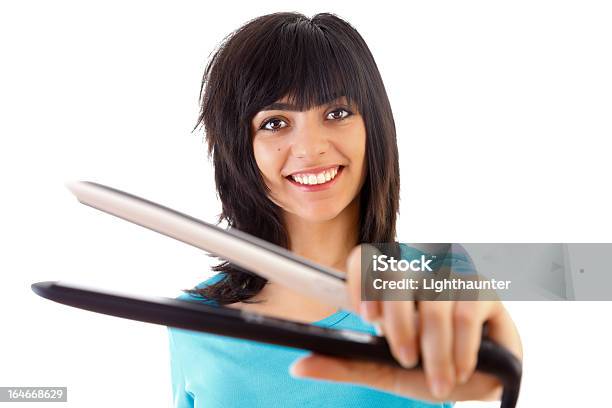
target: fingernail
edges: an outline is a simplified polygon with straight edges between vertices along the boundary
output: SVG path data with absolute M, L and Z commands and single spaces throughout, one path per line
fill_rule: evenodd
M 400 362 L 404 368 L 414 368 L 417 363 L 417 359 L 414 352 L 412 348 L 407 346 L 400 346 L 399 352 Z
M 290 366 L 289 371 L 290 375 L 293 377 L 297 378 L 301 378 L 301 374 L 300 376 L 298 372 L 297 374 L 296 368 L 297 362 L 295 362 Z
M 432 390 L 433 393 L 436 398 L 443 398 L 447 395 L 448 391 L 448 383 L 442 378 L 433 379 Z
M 458 374 L 457 379 L 459 384 L 466 384 L 469 378 L 469 372 L 465 371 L 460 371 Z

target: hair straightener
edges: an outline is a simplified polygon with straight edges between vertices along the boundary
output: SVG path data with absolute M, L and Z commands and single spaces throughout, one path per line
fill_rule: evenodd
M 190 330 L 210 333 L 308 350 L 327 355 L 380 362 L 401 367 L 392 355 L 386 338 L 357 331 L 332 329 L 270 317 L 251 312 L 168 298 L 143 297 L 100 290 L 79 285 L 51 281 L 35 283 L 31 286 L 35 293 L 45 298 L 74 307 L 124 318 Z M 72 182 L 67 186 L 82 203 L 197 247 L 221 257 L 246 270 L 340 308 L 349 309 L 349 302 L 344 275 L 338 271 L 312 262 L 266 241 L 237 230 L 226 230 L 144 199 L 100 184 L 89 182 Z M 522 373 L 522 364 L 511 352 L 486 337 L 486 323 L 478 355 L 477 370 L 495 376 L 503 385 L 501 408 L 511 408 L 515 406 L 518 398 Z M 421 362 L 413 369 L 422 369 Z

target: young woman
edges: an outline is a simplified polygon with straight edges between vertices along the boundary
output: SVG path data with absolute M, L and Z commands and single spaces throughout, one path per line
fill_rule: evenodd
M 375 333 L 374 326 L 363 320 L 381 322 L 395 357 L 406 367 L 413 367 L 419 357 L 424 361 L 425 373 L 379 365 L 315 356 L 297 350 L 175 329 L 169 329 L 174 407 L 311 406 L 371 406 L 432 407 L 451 406 L 453 400 L 499 398 L 499 385 L 491 378 L 474 372 L 482 324 L 488 320 L 491 337 L 521 356 L 520 341 L 513 323 L 499 302 L 419 302 L 417 320 L 414 302 L 359 302 L 359 243 L 395 241 L 399 196 L 399 168 L 394 119 L 380 74 L 364 39 L 346 22 L 332 14 L 319 14 L 311 18 L 295 13 L 276 13 L 254 19 L 227 37 L 208 63 L 202 84 L 200 125 L 204 127 L 208 148 L 214 164 L 216 187 L 223 207 L 218 221 L 279 245 L 312 261 L 347 272 L 354 312 L 334 308 L 224 263 L 214 268 L 217 275 L 184 294 L 181 299 L 243 309 L 321 326 Z M 304 376 L 335 381 L 315 381 Z

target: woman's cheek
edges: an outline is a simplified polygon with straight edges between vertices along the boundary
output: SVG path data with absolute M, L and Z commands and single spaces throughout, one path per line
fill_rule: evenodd
M 284 163 L 282 155 L 283 149 L 279 144 L 267 143 L 263 141 L 254 140 L 253 149 L 256 163 L 262 175 L 263 179 L 270 191 L 270 199 L 276 204 L 282 207 L 286 207 L 283 191 L 285 187 L 281 173 Z
M 259 141 L 255 141 L 253 146 L 254 150 L 254 154 L 256 162 L 260 170 L 269 180 L 273 179 L 274 170 L 277 166 L 277 160 L 278 151 L 271 144 Z M 280 167 L 276 173 L 280 175 Z

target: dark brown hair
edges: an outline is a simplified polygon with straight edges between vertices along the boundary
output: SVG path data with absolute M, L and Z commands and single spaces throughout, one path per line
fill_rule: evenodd
M 366 130 L 366 178 L 360 194 L 360 222 L 359 243 L 394 242 L 396 218 L 399 208 L 399 168 L 395 126 L 391 109 L 381 76 L 371 53 L 362 37 L 349 23 L 332 14 L 322 13 L 310 18 L 298 13 L 274 13 L 251 20 L 226 38 L 210 59 L 204 73 L 200 95 L 201 109 L 196 128 L 203 126 L 210 156 L 214 165 L 216 188 L 223 207 L 217 222 L 226 221 L 229 228 L 235 228 L 286 248 L 289 244 L 286 228 L 282 223 L 281 209 L 268 198 L 268 190 L 254 158 L 250 123 L 255 114 L 264 107 L 284 97 L 301 109 L 309 109 L 343 96 L 356 105 L 363 118 Z M 268 281 L 226 261 L 212 268 L 224 277 L 212 285 L 187 291 L 223 304 L 246 301 L 257 294 Z

